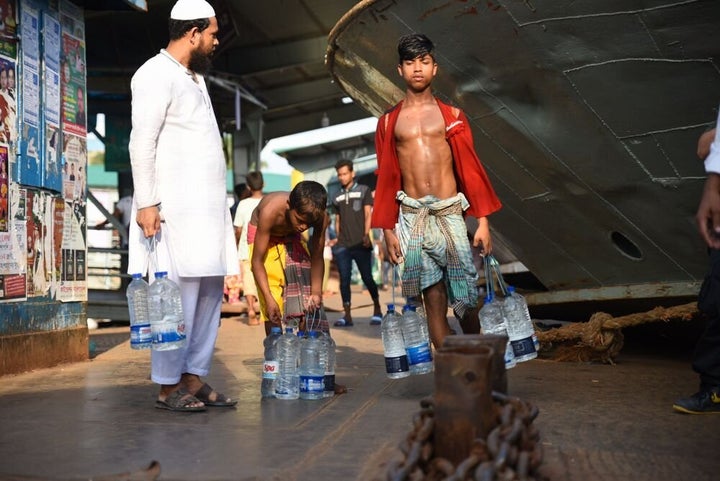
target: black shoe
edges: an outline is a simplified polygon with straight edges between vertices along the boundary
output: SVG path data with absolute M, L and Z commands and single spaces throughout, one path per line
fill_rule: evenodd
M 708 390 L 702 390 L 689 397 L 677 400 L 673 405 L 673 409 L 679 412 L 691 414 L 720 414 L 720 388 L 715 388 Z

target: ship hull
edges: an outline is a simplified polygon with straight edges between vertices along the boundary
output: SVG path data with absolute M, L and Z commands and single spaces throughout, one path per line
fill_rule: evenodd
M 703 165 L 695 156 L 697 139 L 715 119 L 720 98 L 720 70 L 717 63 L 720 43 L 720 1 L 608 0 L 473 1 L 381 0 L 361 2 L 343 17 L 330 34 L 327 63 L 338 85 L 372 114 L 379 115 L 403 97 L 404 88 L 397 73 L 396 43 L 401 34 L 423 32 L 435 42 L 439 72 L 433 84 L 436 96 L 463 109 L 469 118 L 479 155 L 504 206 L 489 219 L 496 236 L 558 300 L 685 296 L 696 292 L 707 268 L 707 253 L 695 226 L 694 217 L 705 176 Z

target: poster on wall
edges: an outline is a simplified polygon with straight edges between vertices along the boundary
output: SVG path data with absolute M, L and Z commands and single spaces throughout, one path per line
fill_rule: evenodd
M 15 60 L 0 56 L 0 143 L 9 143 L 14 141 L 17 136 L 16 126 L 17 112 L 17 96 L 15 88 L 16 84 L 15 72 Z
M 64 203 L 62 239 L 60 256 L 61 276 L 59 287 L 56 298 L 62 301 L 80 301 L 87 300 L 86 259 L 87 246 L 86 239 L 86 202 L 84 193 L 86 185 L 87 149 L 85 137 L 66 133 L 63 145 L 63 199 Z
M 26 229 L 25 222 L 17 220 L 13 222 L 13 227 L 7 232 L 0 232 L 0 302 L 19 301 L 23 301 L 27 299 L 26 291 L 27 287 L 25 257 L 23 253 L 27 251 L 26 244 Z
M 62 172 L 59 155 L 60 127 L 61 95 L 60 78 L 60 59 L 61 45 L 60 22 L 47 12 L 43 12 L 44 34 L 44 46 L 43 57 L 45 61 L 43 114 L 45 122 L 44 132 L 45 146 L 43 154 L 44 175 L 43 182 L 44 187 L 61 193 L 63 188 L 62 179 Z
M 39 71 L 40 59 L 39 55 L 40 47 L 40 38 L 39 11 L 29 2 L 24 2 L 21 14 L 21 22 L 20 26 L 23 42 L 22 56 L 20 61 L 22 80 L 22 107 L 20 111 L 21 118 L 20 129 L 19 155 L 16 164 L 16 168 L 12 173 L 14 180 L 26 185 L 41 187 L 43 178 L 40 160 L 41 149 L 40 136 L 40 76 Z
M 52 232 L 54 221 L 54 198 L 46 192 L 28 189 L 26 203 L 27 261 L 27 297 L 49 296 L 54 262 L 53 237 Z
M 86 111 L 85 76 L 85 46 L 83 41 L 63 32 L 62 45 L 61 78 L 62 92 L 62 118 L 64 130 L 79 135 L 84 135 L 86 131 L 87 116 Z
M 16 18 L 17 6 L 16 0 L 0 0 L 0 54 L 15 58 L 17 55 L 17 43 L 15 39 L 17 36 L 17 22 Z
M 5 145 L 0 145 L 0 232 L 8 232 L 10 225 L 10 217 L 9 192 L 10 188 L 8 172 L 9 158 L 8 159 L 9 148 Z

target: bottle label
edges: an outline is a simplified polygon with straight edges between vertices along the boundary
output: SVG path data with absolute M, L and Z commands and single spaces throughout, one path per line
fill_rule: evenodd
M 535 353 L 536 351 L 532 336 L 525 338 L 511 341 L 512 349 L 515 357 L 519 357 Z
M 432 362 L 432 356 L 430 347 L 428 343 L 423 343 L 410 347 L 406 348 L 409 365 L 415 365 L 430 362 Z
M 334 393 L 335 387 L 335 374 L 333 373 L 326 373 L 324 377 L 324 391 L 330 391 Z
M 305 393 L 323 393 L 324 387 L 324 376 L 310 376 L 300 375 L 300 392 Z
M 161 322 L 153 333 L 153 344 L 158 344 L 176 342 L 181 341 L 186 339 L 184 323 L 180 324 Z
M 405 355 L 392 357 L 385 357 L 386 372 L 390 374 L 391 373 L 405 372 L 409 371 L 409 367 L 408 358 L 406 354 Z
M 262 375 L 263 379 L 276 379 L 278 375 L 279 365 L 278 361 L 266 360 L 263 364 L 263 371 Z
M 132 325 L 130 329 L 130 333 L 131 345 L 144 345 L 152 343 L 152 333 L 150 323 L 146 324 L 138 324 Z

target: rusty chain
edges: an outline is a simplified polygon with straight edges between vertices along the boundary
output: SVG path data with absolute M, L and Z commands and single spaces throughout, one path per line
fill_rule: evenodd
M 434 400 L 430 397 L 420 401 L 421 410 L 413 417 L 413 428 L 399 446 L 404 458 L 393 462 L 388 466 L 386 480 L 391 481 L 494 481 L 511 481 L 515 480 L 530 481 L 541 479 L 537 470 L 542 461 L 542 447 L 539 441 L 539 432 L 532 423 L 539 413 L 537 407 L 525 401 L 493 391 L 493 406 L 497 423 L 485 439 L 477 438 L 474 442 L 468 457 L 456 466 L 445 458 L 433 458 Z

